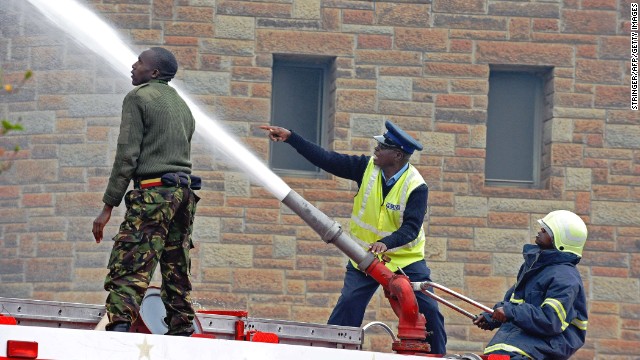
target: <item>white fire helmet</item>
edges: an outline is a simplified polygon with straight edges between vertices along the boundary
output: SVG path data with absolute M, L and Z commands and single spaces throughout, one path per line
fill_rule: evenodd
M 588 233 L 586 225 L 580 217 L 572 212 L 565 210 L 557 210 L 549 213 L 542 219 L 538 220 L 539 224 L 547 231 L 552 238 L 555 248 L 560 251 L 572 253 L 582 258 L 583 248 L 587 238 Z

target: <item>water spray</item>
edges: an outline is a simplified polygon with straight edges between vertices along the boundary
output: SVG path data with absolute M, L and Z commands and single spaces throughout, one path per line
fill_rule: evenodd
M 130 70 L 138 55 L 119 37 L 118 33 L 98 16 L 83 5 L 74 0 L 27 0 L 57 26 L 63 30 L 75 40 L 106 60 L 119 74 L 130 80 Z M 172 83 L 172 85 L 188 105 L 196 121 L 196 131 L 205 138 L 207 145 L 213 147 L 228 158 L 227 162 L 239 168 L 247 174 L 256 183 L 262 186 L 274 195 L 281 202 L 290 190 L 289 186 L 275 174 L 260 160 L 209 116 L 182 91 L 179 86 Z

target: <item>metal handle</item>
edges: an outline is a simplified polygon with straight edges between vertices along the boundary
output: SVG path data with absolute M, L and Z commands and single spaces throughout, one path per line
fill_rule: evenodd
M 451 308 L 456 311 L 474 320 L 477 318 L 477 315 L 473 314 L 466 310 L 433 293 L 427 290 L 430 287 L 436 288 L 479 308 L 488 313 L 493 314 L 494 310 L 480 303 L 454 291 L 442 285 L 432 282 L 427 281 L 423 282 L 411 282 L 414 291 L 419 291 Z
M 364 334 L 367 329 L 371 327 L 376 325 L 381 327 L 392 337 L 393 341 L 393 342 L 397 342 L 399 340 L 397 338 L 389 326 L 382 322 L 376 321 L 369 323 L 362 327 L 362 338 L 364 342 Z

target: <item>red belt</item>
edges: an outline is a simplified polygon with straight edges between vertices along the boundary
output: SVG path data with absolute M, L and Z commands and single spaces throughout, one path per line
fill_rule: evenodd
M 163 185 L 161 179 L 162 178 L 154 178 L 150 179 L 140 180 L 140 188 L 143 189 L 152 187 L 159 186 Z

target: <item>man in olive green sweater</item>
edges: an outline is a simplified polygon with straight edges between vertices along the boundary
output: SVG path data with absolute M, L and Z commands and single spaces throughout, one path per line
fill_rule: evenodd
M 162 274 L 161 297 L 166 309 L 167 334 L 189 336 L 194 330 L 192 323 L 195 313 L 190 300 L 191 283 L 189 277 L 190 263 L 189 250 L 193 247 L 191 237 L 196 204 L 199 199 L 193 190 L 200 187 L 193 184 L 197 178 L 191 175 L 191 139 L 195 129 L 195 121 L 186 103 L 168 83 L 174 76 L 178 67 L 175 56 L 165 48 L 154 47 L 141 53 L 132 67 L 132 84 L 136 87 L 125 96 L 115 159 L 107 187 L 103 197 L 104 207 L 93 223 L 93 234 L 96 242 L 101 243 L 104 228 L 111 216 L 112 208 L 120 204 L 124 196 L 126 207 L 125 217 L 116 236 L 108 265 L 109 272 L 103 286 L 109 293 L 105 304 L 110 322 L 106 330 L 128 332 L 132 324 L 138 317 L 141 302 L 158 263 Z M 132 179 L 135 188 L 124 195 Z

